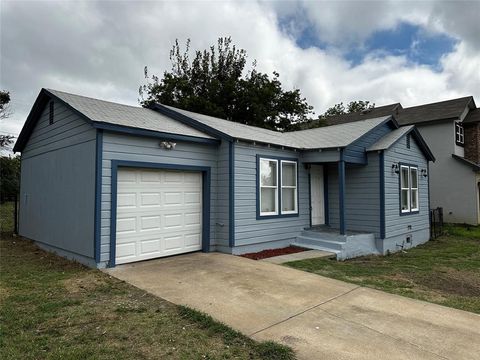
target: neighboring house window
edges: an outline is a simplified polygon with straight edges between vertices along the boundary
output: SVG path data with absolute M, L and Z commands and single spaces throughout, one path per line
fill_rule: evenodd
M 297 162 L 293 161 L 281 160 L 281 214 L 292 214 L 298 212 L 297 205 Z
M 49 123 L 51 126 L 54 122 L 54 102 L 52 101 L 50 101 L 49 106 Z
M 298 214 L 298 186 L 297 182 L 298 174 L 298 166 L 297 161 L 278 158 L 274 159 L 265 157 L 265 158 L 259 157 L 258 167 L 259 175 L 258 186 L 259 188 L 258 197 L 259 216 L 276 216 Z
M 455 136 L 456 144 L 460 146 L 464 146 L 464 130 L 463 125 L 459 123 L 455 123 Z
M 401 213 L 419 212 L 418 176 L 418 168 L 413 166 L 401 165 L 400 168 L 400 189 Z
M 260 198 L 260 216 L 271 215 L 278 215 L 278 160 L 261 158 L 260 161 L 260 190 L 259 194 Z

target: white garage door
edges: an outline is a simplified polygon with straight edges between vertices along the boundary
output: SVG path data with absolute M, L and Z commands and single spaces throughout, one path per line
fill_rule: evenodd
M 195 172 L 125 168 L 119 168 L 117 179 L 116 264 L 138 261 L 187 252 L 202 250 L 202 176 L 200 172 Z

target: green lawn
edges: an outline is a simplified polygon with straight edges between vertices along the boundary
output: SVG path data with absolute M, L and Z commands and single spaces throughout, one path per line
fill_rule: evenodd
M 87 268 L 38 249 L 30 242 L 2 232 L 0 246 L 0 351 L 2 359 L 197 359 L 294 359 L 294 353 L 290 348 L 270 342 L 258 343 L 203 314 L 188 308 L 176 306 L 98 271 Z M 2 229 L 6 228 L 2 218 Z
M 298 269 L 341 280 L 401 295 L 473 312 L 480 313 L 480 227 L 471 227 L 447 225 L 444 236 L 412 249 L 386 256 L 367 256 L 340 262 L 330 259 L 321 258 L 291 262 L 285 265 Z

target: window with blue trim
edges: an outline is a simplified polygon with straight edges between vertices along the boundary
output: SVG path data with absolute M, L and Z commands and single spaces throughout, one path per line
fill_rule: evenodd
M 418 168 L 413 166 L 401 165 L 400 170 L 400 193 L 401 213 L 406 214 L 419 211 L 418 176 Z
M 297 182 L 298 174 L 298 168 L 297 161 L 269 158 L 259 158 L 257 171 L 259 172 L 258 180 L 259 212 L 259 216 L 278 216 L 283 215 L 298 214 L 298 186 Z

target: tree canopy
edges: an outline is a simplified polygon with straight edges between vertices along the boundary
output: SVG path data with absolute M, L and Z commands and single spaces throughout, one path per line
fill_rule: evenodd
M 3 120 L 7 118 L 11 115 L 11 110 L 9 105 L 11 98 L 10 99 L 10 94 L 8 91 L 0 90 L 0 120 Z M 0 149 L 10 148 L 9 147 L 13 142 L 14 136 L 7 134 L 0 134 Z
M 232 121 L 274 130 L 285 131 L 296 128 L 300 124 L 306 122 L 313 113 L 313 107 L 309 105 L 298 89 L 287 91 L 283 90 L 278 72 L 273 72 L 272 76 L 257 71 L 255 60 L 247 72 L 247 52 L 243 49 L 238 49 L 232 42 L 231 37 L 219 38 L 216 46 L 211 46 L 208 50 L 196 51 L 190 62 L 190 43 L 189 39 L 183 52 L 177 40 L 170 53 L 172 67 L 171 71 L 165 71 L 162 78 L 155 75 L 149 76 L 147 67 L 145 67 L 146 84 L 140 86 L 139 92 L 141 105 L 147 107 L 151 104 L 157 102 L 187 110 L 217 117 Z

